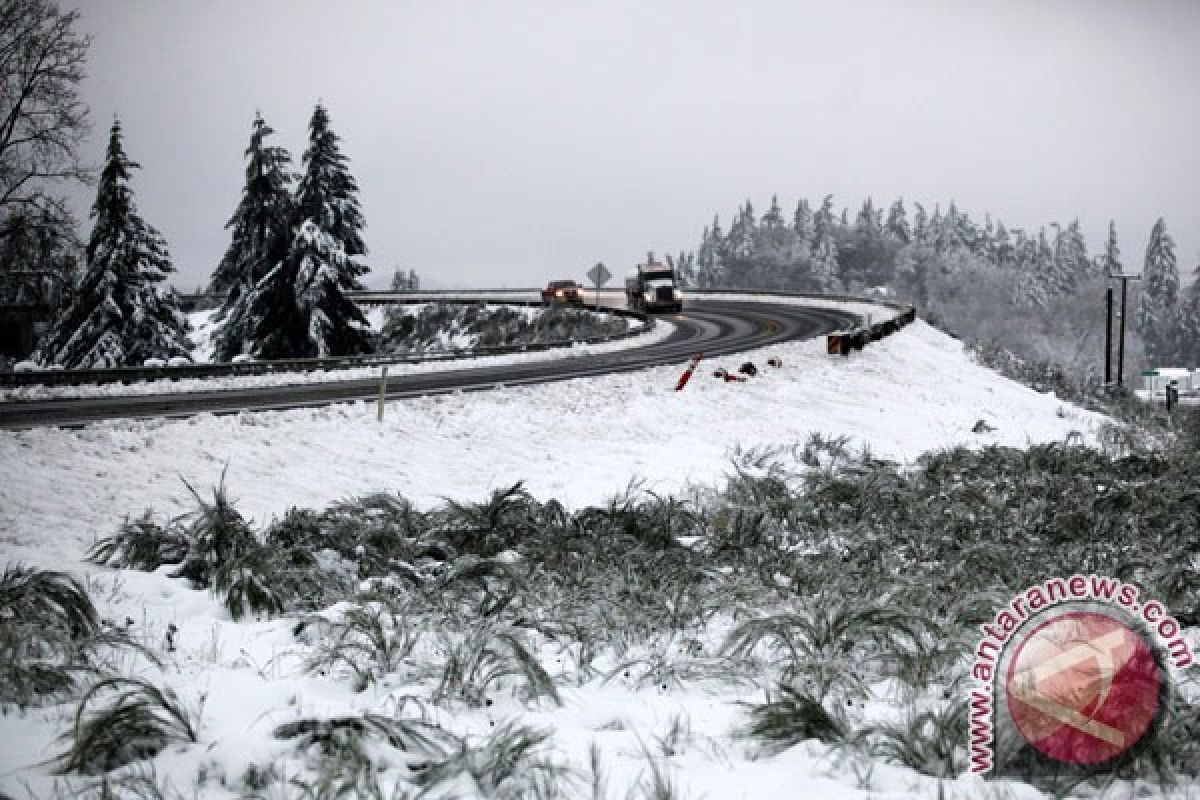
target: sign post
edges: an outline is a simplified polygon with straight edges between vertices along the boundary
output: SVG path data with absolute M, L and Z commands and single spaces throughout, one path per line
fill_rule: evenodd
M 386 364 L 382 368 L 380 377 L 377 414 L 377 421 L 382 422 L 384 418 L 384 413 L 388 368 Z
M 596 294 L 595 307 L 599 309 L 599 289 L 612 277 L 609 271 L 602 262 L 598 262 L 592 269 L 588 271 L 587 277 L 592 280 Z

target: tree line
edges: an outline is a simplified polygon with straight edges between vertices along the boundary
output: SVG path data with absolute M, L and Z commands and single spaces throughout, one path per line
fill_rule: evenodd
M 986 215 L 981 225 L 951 202 L 943 212 L 939 204 L 931 212 L 920 203 L 913 203 L 911 215 L 902 198 L 883 208 L 867 198 L 851 221 L 848 209 L 835 213 L 832 194 L 815 207 L 802 197 L 791 214 L 786 216 L 776 196 L 760 219 L 749 200 L 737 209 L 726 232 L 717 216 L 704 229 L 698 249 L 671 259 L 684 281 L 699 288 L 735 288 L 854 294 L 884 287 L 926 311 L 960 299 L 964 292 L 979 291 L 994 299 L 997 313 L 1006 313 L 1009 306 L 1040 316 L 1062 314 L 1062 305 L 1075 298 L 1091 304 L 1096 319 L 1102 319 L 1100 301 L 1092 290 L 1126 271 L 1121 260 L 1115 222 L 1111 222 L 1103 255 L 1090 256 L 1078 219 L 1064 226 L 1054 222 L 1032 234 Z M 1149 362 L 1200 364 L 1200 279 L 1182 292 L 1173 241 L 1161 217 L 1153 227 L 1141 269 L 1142 281 L 1135 291 L 1132 327 L 1145 349 Z

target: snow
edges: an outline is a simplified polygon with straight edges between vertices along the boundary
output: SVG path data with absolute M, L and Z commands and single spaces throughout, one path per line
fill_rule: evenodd
M 151 507 L 160 519 L 194 508 L 185 480 L 205 495 L 223 476 L 241 511 L 261 522 L 294 506 L 317 508 L 347 496 L 378 490 L 397 490 L 427 508 L 448 499 L 472 501 L 521 479 L 539 499 L 558 498 L 571 507 L 603 502 L 637 478 L 660 493 L 721 481 L 734 449 L 803 442 L 812 431 L 845 436 L 879 456 L 908 462 L 927 450 L 961 444 L 1024 446 L 1077 434 L 1092 442 L 1104 418 L 1013 383 L 972 362 L 958 342 L 919 321 L 847 358 L 827 356 L 821 341 L 791 343 L 702 364 L 684 392 L 672 391 L 680 370 L 671 368 L 485 392 L 391 401 L 380 424 L 374 403 L 351 403 L 323 408 L 185 419 L 106 422 L 75 430 L 47 429 L 0 433 L 0 542 L 4 559 L 86 575 L 106 614 L 134 618 L 136 634 L 157 644 L 169 623 L 179 626 L 180 647 L 162 678 L 193 706 L 203 701 L 202 745 L 159 756 L 156 768 L 186 788 L 200 765 L 214 764 L 233 781 L 250 762 L 264 763 L 281 750 L 269 731 L 298 712 L 336 714 L 385 709 L 392 692 L 378 687 L 355 695 L 343 684 L 304 672 L 288 619 L 234 623 L 211 597 L 165 575 L 91 568 L 80 557 L 96 537 L 111 534 L 124 517 Z M 582 767 L 591 741 L 599 743 L 617 797 L 643 770 L 639 742 L 650 744 L 676 714 L 686 714 L 695 738 L 672 763 L 671 777 L 686 797 L 818 796 L 827 798 L 937 796 L 936 782 L 903 768 L 872 762 L 859 773 L 823 745 L 808 741 L 772 758 L 754 758 L 731 733 L 742 717 L 738 703 L 762 698 L 745 690 L 656 690 L 594 681 L 563 690 L 564 708 L 529 710 L 502 698 L 494 710 L 437 714 L 457 731 L 487 732 L 490 719 L 518 716 L 523 723 L 552 728 L 559 753 Z M 45 796 L 53 782 L 42 762 L 59 749 L 54 739 L 69 723 L 69 706 L 0 717 L 0 793 Z M 749 359 L 763 371 L 747 383 L 729 384 L 711 377 L 716 367 L 734 368 Z M 951 782 L 953 796 L 968 796 L 982 789 L 976 778 Z M 998 784 L 1007 797 L 1036 796 L 1027 786 Z M 197 796 L 229 797 L 211 782 Z M 970 431 L 981 418 L 995 430 L 981 436 Z M 782 369 L 766 368 L 769 356 L 782 358 Z

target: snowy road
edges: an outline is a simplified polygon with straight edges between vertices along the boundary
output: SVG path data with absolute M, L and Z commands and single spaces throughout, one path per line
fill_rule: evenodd
M 629 371 L 685 361 L 702 351 L 707 355 L 730 354 L 782 342 L 804 339 L 853 324 L 855 316 L 851 311 L 730 298 L 697 300 L 683 313 L 666 317 L 676 328 L 668 338 L 651 344 L 608 353 L 537 362 L 475 367 L 390 378 L 387 396 L 397 398 L 486 390 L 501 385 L 509 386 L 541 383 Z M 377 377 L 340 381 L 180 394 L 59 399 L 7 404 L 0 408 L 0 428 L 17 429 L 43 426 L 75 426 L 105 419 L 159 417 L 184 417 L 199 413 L 232 413 L 240 411 L 309 407 L 374 398 L 379 390 Z

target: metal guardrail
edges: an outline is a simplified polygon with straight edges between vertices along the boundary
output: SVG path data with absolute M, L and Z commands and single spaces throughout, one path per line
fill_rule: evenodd
M 0 372 L 0 387 L 13 388 L 24 386 L 55 386 L 120 383 L 125 384 L 155 380 L 196 379 L 249 375 L 260 375 L 290 372 L 317 372 L 377 366 L 448 361 L 472 357 L 534 352 L 570 347 L 579 344 L 600 344 L 629 338 L 652 329 L 655 323 L 654 318 L 637 312 L 601 307 L 598 311 L 641 321 L 644 325 L 615 335 L 529 344 L 486 347 L 459 352 L 450 351 L 417 355 L 366 355 L 330 358 L 312 358 L 153 367 L 125 367 L 102 369 L 47 369 L 24 372 Z M 528 300 L 485 300 L 475 296 L 471 301 L 514 306 L 545 307 L 544 302 Z M 379 303 L 406 305 L 426 302 L 415 295 L 391 301 L 380 298 Z M 396 295 L 401 293 L 382 292 L 374 294 Z

